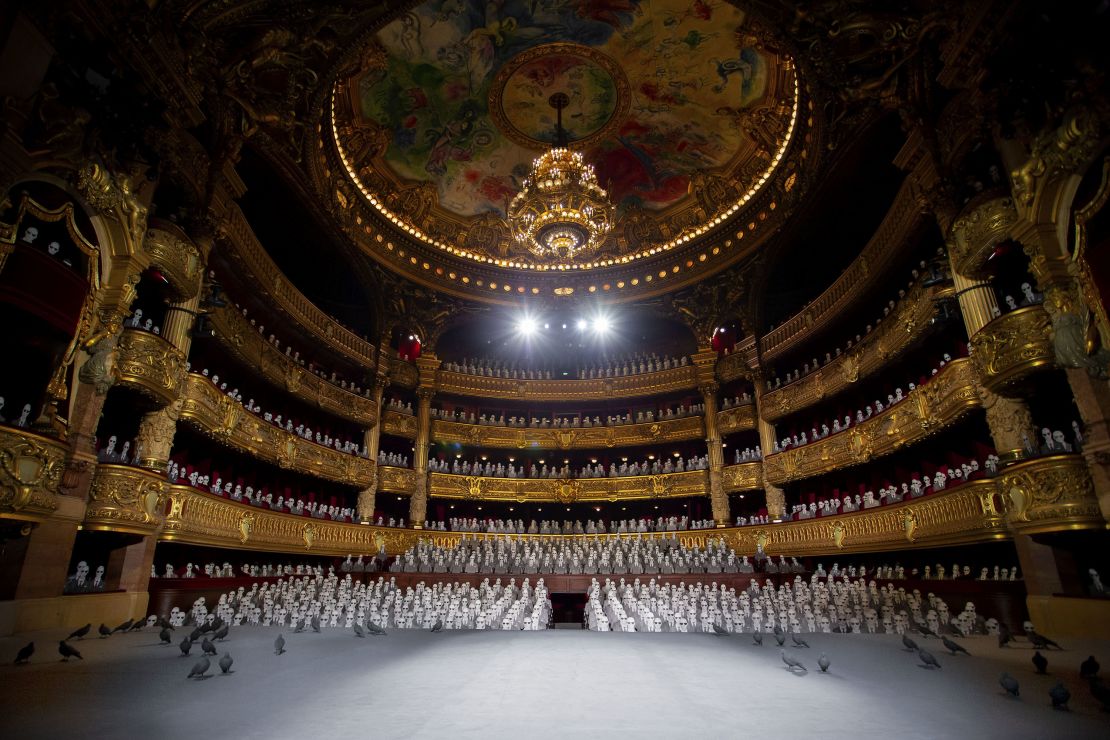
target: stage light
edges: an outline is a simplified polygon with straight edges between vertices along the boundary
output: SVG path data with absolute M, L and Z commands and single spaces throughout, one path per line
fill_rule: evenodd
M 519 333 L 525 336 L 530 336 L 536 332 L 538 325 L 536 321 L 530 317 L 526 317 L 519 319 L 516 326 Z
M 579 319 L 576 323 L 576 327 L 579 331 L 583 331 L 588 327 L 588 322 L 584 319 Z
M 593 330 L 599 334 L 605 334 L 610 330 L 611 324 L 608 318 L 603 316 L 598 316 L 593 321 Z

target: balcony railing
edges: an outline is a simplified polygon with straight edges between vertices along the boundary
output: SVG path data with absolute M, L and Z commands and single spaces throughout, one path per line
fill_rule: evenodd
M 118 351 L 115 368 L 117 383 L 134 388 L 162 405 L 169 404 L 177 398 L 184 373 L 185 359 L 183 353 L 162 337 L 139 329 L 125 329 L 121 334 L 117 346 Z

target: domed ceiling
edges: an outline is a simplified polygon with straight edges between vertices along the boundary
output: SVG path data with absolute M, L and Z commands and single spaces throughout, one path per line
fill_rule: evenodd
M 736 6 L 719 0 L 501 0 L 428 0 L 378 26 L 361 49 L 358 71 L 336 83 L 321 148 L 331 156 L 324 174 L 361 247 L 389 268 L 434 287 L 498 301 L 524 295 L 566 295 L 608 292 L 615 300 L 665 292 L 734 263 L 771 230 L 777 198 L 793 189 L 810 132 L 793 63 L 765 26 Z M 512 238 L 506 219 L 507 205 L 521 188 L 535 158 L 553 146 L 557 115 L 548 102 L 554 93 L 565 93 L 571 101 L 561 116 L 571 147 L 582 151 L 616 210 L 613 228 L 599 250 L 577 261 L 539 258 Z

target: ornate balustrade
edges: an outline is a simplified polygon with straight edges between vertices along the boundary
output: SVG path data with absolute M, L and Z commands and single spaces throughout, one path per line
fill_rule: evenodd
M 384 410 L 381 416 L 381 430 L 383 433 L 415 440 L 417 433 L 417 421 L 414 415 L 396 411 Z
M 565 429 L 501 427 L 437 420 L 433 420 L 431 435 L 434 441 L 503 448 L 529 448 L 558 450 L 579 449 L 594 449 L 641 445 L 704 438 L 705 434 L 703 419 L 698 415 L 684 418 L 645 423 Z
M 719 435 L 725 435 L 743 431 L 756 429 L 756 412 L 754 404 L 745 404 L 719 411 L 717 415 L 717 423 Z
M 209 379 L 193 373 L 188 373 L 183 388 L 183 404 L 179 417 L 219 443 L 283 467 L 329 480 L 354 486 L 367 487 L 372 479 L 374 463 L 365 458 L 340 452 L 304 439 L 264 421 L 246 410 L 243 405 L 218 390 Z
M 745 491 L 758 490 L 763 488 L 762 462 L 754 461 L 725 466 L 722 470 L 723 487 L 726 493 Z
M 343 355 L 361 367 L 374 367 L 376 363 L 376 348 L 370 343 L 351 332 L 314 305 L 281 272 L 256 237 L 241 210 L 232 203 L 228 209 L 228 215 L 221 234 L 229 248 L 225 253 L 254 277 L 258 294 L 271 300 L 276 308 L 285 314 L 303 330 L 322 344 Z
M 26 521 L 41 521 L 53 514 L 58 508 L 57 498 L 67 455 L 67 447 L 63 442 L 22 429 L 0 425 L 0 519 L 12 519 Z
M 183 353 L 162 337 L 139 329 L 126 329 L 121 333 L 117 346 L 118 351 L 114 372 L 118 384 L 133 388 L 163 405 L 169 404 L 177 398 L 185 371 L 185 358 Z
M 981 403 L 971 362 L 967 359 L 960 359 L 949 363 L 927 383 L 914 389 L 905 399 L 855 426 L 806 445 L 765 456 L 764 467 L 767 480 L 777 485 L 864 463 L 915 443 L 952 424 Z
M 419 382 L 419 371 L 413 363 L 402 360 L 396 357 L 391 357 L 388 361 L 388 369 L 390 382 L 398 386 L 411 389 L 416 387 Z
M 438 392 L 464 396 L 474 396 L 492 399 L 515 399 L 541 401 L 579 401 L 637 397 L 658 395 L 684 390 L 694 390 L 697 386 L 696 368 L 692 365 L 667 370 L 617 377 L 580 380 L 525 380 L 465 374 L 441 369 L 437 372 L 436 388 Z
M 377 490 L 383 492 L 410 494 L 416 489 L 417 472 L 412 469 L 381 465 L 377 469 Z
M 166 224 L 155 219 L 145 233 L 143 244 L 143 249 L 165 278 L 179 300 L 186 300 L 196 295 L 200 289 L 203 272 L 202 258 L 196 247 L 179 232 L 176 226 Z
M 971 338 L 972 356 L 982 384 L 991 391 L 1005 395 L 1019 387 L 1033 374 L 1039 371 L 1055 367 L 1055 355 L 1051 337 L 1051 324 L 1048 314 L 1041 305 L 1031 305 L 1011 312 L 994 319 L 984 326 Z
M 107 464 L 101 464 L 96 467 L 83 527 L 90 530 L 106 530 L 143 535 L 152 534 L 161 526 L 164 500 L 170 485 L 165 477 L 154 472 L 130 466 Z
M 887 269 L 903 252 L 904 247 L 912 245 L 912 236 L 926 224 L 926 218 L 918 203 L 911 178 L 906 178 L 882 222 L 860 254 L 828 289 L 799 311 L 796 315 L 759 339 L 763 361 L 771 360 L 802 343 L 817 331 L 832 323 L 836 317 L 877 282 L 888 278 Z
M 703 470 L 678 473 L 613 478 L 569 479 L 494 478 L 438 473 L 430 473 L 429 496 L 443 498 L 523 502 L 555 502 L 563 504 L 594 501 L 615 501 L 633 499 L 672 498 L 708 494 L 708 472 Z
M 377 409 L 373 400 L 341 388 L 307 371 L 272 345 L 235 309 L 228 307 L 213 311 L 209 315 L 219 341 L 248 367 L 259 374 L 273 385 L 292 394 L 325 411 L 366 426 L 372 426 L 376 421 Z
M 774 421 L 802 409 L 806 408 L 840 392 L 883 367 L 891 358 L 902 352 L 925 334 L 938 312 L 937 301 L 951 286 L 936 286 L 926 287 L 918 285 L 896 306 L 895 310 L 858 344 L 818 370 L 784 386 L 763 394 L 760 412 L 765 420 Z
M 1041 531 L 1077 526 L 1104 527 L 1080 457 L 1072 455 L 1043 458 L 1013 466 L 994 479 L 980 479 L 916 499 L 843 515 L 766 525 L 630 535 L 600 535 L 596 537 L 678 538 L 682 545 L 703 547 L 711 540 L 721 539 L 740 554 L 752 554 L 760 544 L 770 555 L 805 556 L 903 550 L 988 542 L 1011 538 L 1010 527 Z M 270 511 L 206 494 L 186 486 L 168 486 L 165 521 L 159 539 L 223 547 L 284 552 L 311 552 L 326 555 L 375 554 L 383 544 L 388 555 L 397 555 L 422 540 L 453 548 L 461 538 L 494 538 L 502 535 L 398 529 L 328 521 Z M 596 535 L 512 535 L 524 539 L 550 540 L 593 539 Z M 433 488 L 436 477 L 461 478 L 469 488 L 466 477 L 433 475 Z M 1048 507 L 1062 507 L 1047 517 Z M 535 481 L 551 485 L 560 481 Z M 1062 485 L 1065 496 L 1056 495 Z

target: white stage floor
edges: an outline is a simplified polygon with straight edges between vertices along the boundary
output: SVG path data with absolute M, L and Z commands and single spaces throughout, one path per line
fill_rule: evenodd
M 11 738 L 152 738 L 169 740 L 372 738 L 687 738 L 1008 738 L 1110 738 L 1110 713 L 1102 712 L 1078 677 L 1078 664 L 1093 652 L 1110 674 L 1110 644 L 1063 641 L 1067 650 L 1048 652 L 1050 677 L 1034 675 L 1028 643 L 1000 650 L 986 636 L 963 641 L 974 657 L 949 657 L 937 640 L 918 639 L 940 660 L 942 670 L 928 670 L 892 636 L 805 635 L 812 648 L 792 650 L 811 670 L 796 676 L 785 669 L 771 635 L 757 648 L 748 636 L 719 637 L 697 634 L 604 634 L 564 630 L 540 632 L 392 632 L 385 637 L 358 639 L 344 629 L 285 635 L 288 653 L 276 657 L 271 646 L 278 629 L 241 627 L 218 647 L 235 658 L 233 676 L 217 675 L 202 681 L 185 679 L 201 648 L 182 658 L 177 645 L 159 646 L 154 630 L 72 642 L 86 659 L 60 663 L 55 632 L 0 639 L 0 736 Z M 1046 692 L 1060 678 L 1073 693 L 1071 712 L 1053 711 Z M 1009 670 L 1021 683 L 1021 699 L 1005 696 L 997 681 L 1001 670 Z M 37 651 L 29 666 L 11 666 L 16 650 L 33 637 Z M 818 672 L 815 659 L 824 650 L 833 662 L 829 674 Z

